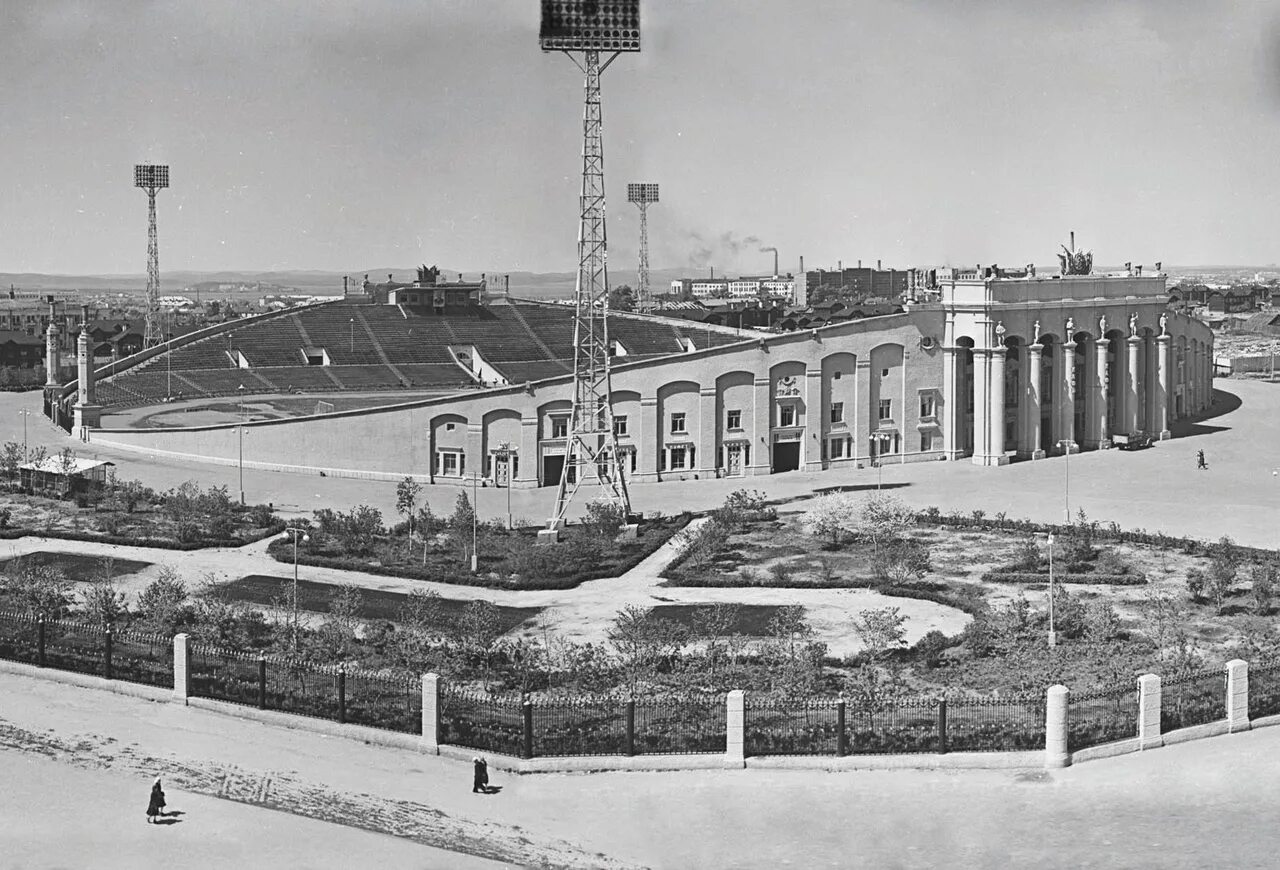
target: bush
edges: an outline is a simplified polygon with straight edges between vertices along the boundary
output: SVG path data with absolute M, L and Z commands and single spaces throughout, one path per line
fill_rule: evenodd
M 249 513 L 250 519 L 254 526 L 259 527 L 266 527 L 271 525 L 276 519 L 271 507 L 264 504 L 255 504 L 250 509 Z
M 1090 584 L 1120 586 L 1131 585 L 1146 585 L 1146 576 L 1139 573 L 1115 574 L 1089 573 L 1060 573 L 1055 571 L 1053 579 L 1055 583 L 1074 584 Z M 989 582 L 1017 584 L 1047 584 L 1049 580 L 1047 573 L 989 572 L 982 579 Z

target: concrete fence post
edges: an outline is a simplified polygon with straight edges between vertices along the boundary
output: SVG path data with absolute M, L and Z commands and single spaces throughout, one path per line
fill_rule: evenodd
M 1147 673 L 1138 679 L 1139 689 L 1138 732 L 1139 750 L 1163 746 L 1161 734 L 1161 718 L 1162 700 L 1161 677 Z
M 439 676 L 433 672 L 422 675 L 422 726 L 421 733 L 424 752 L 439 755 L 439 721 L 440 693 Z
M 724 767 L 729 768 L 745 768 L 745 692 L 741 690 L 734 690 L 727 693 L 726 704 L 726 749 Z
M 1069 689 L 1062 685 L 1055 685 L 1048 688 L 1046 694 L 1046 726 L 1044 767 L 1049 768 L 1062 768 L 1068 766 L 1070 759 L 1068 740 L 1068 719 Z
M 1246 661 L 1235 659 L 1226 663 L 1226 715 L 1231 733 L 1250 729 L 1249 704 L 1249 686 L 1248 665 Z
M 173 637 L 173 686 L 174 698 L 186 704 L 190 690 L 190 673 L 191 655 L 189 645 L 189 635 L 185 633 L 179 633 Z

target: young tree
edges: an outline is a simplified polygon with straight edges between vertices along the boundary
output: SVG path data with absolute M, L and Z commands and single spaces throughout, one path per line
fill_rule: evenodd
M 143 630 L 167 636 L 175 634 L 185 619 L 185 613 L 188 596 L 185 585 L 174 568 L 167 565 L 160 568 L 159 575 L 140 594 L 137 604 Z
M 83 594 L 83 608 L 90 621 L 105 626 L 111 626 L 122 620 L 127 614 L 126 596 L 118 587 L 112 577 L 100 577 L 92 582 Z
M 23 611 L 32 616 L 41 616 L 52 619 L 59 619 L 67 615 L 71 607 L 73 585 L 60 567 L 40 564 L 26 557 L 20 557 L 13 560 L 6 566 L 3 580 L 5 589 Z
M 412 545 L 413 532 L 417 503 L 422 491 L 422 485 L 411 476 L 407 476 L 397 484 L 397 496 L 396 507 L 397 513 L 407 518 L 409 525 L 406 546 L 409 553 Z
M 472 551 L 473 535 L 478 531 L 473 525 L 476 521 L 475 511 L 467 494 L 463 491 L 458 493 L 455 503 L 455 509 L 448 522 L 448 530 L 450 539 L 459 552 L 459 560 L 464 563 L 468 562 Z
M 68 447 L 59 452 L 56 459 L 55 466 L 57 472 L 60 477 L 59 486 L 59 495 L 64 496 L 72 490 L 73 478 L 77 465 L 77 457 L 75 451 Z
M 802 526 L 808 534 L 818 538 L 829 539 L 829 546 L 833 548 L 838 547 L 842 539 L 852 532 L 858 525 L 859 507 L 847 493 L 831 493 L 817 498 L 801 520 Z
M 1203 598 L 1208 580 L 1207 575 L 1199 569 L 1195 568 L 1191 568 L 1187 570 L 1186 579 L 1186 583 L 1192 602 L 1199 603 Z
M 500 613 L 497 607 L 489 601 L 476 599 L 467 603 L 458 620 L 458 633 L 464 649 L 472 661 L 484 661 L 492 646 L 502 634 Z
M 731 636 L 740 619 L 741 607 L 735 603 L 717 603 L 696 608 L 693 617 L 693 636 L 706 643 L 705 654 L 710 670 L 710 677 L 714 683 L 719 665 L 725 657 L 724 641 Z
M 860 611 L 859 616 L 853 620 L 853 629 L 863 643 L 867 653 L 874 660 L 882 660 L 888 657 L 892 651 L 903 648 L 905 644 L 905 624 L 908 618 L 901 614 L 898 607 L 888 607 Z
M 443 629 L 445 620 L 440 596 L 434 592 L 414 589 L 406 597 L 399 609 L 392 653 L 398 665 L 414 673 L 423 673 L 431 659 L 431 653 L 436 647 L 436 641 Z
M 1241 556 L 1237 547 L 1229 537 L 1223 537 L 1213 548 L 1213 553 L 1205 589 L 1205 594 L 1215 606 L 1216 611 L 1221 614 L 1236 577 L 1241 560 Z
M 796 645 L 797 641 L 812 634 L 812 628 L 808 622 L 804 607 L 800 605 L 785 605 L 777 608 L 769 623 L 769 634 L 785 645 L 789 659 L 794 660 L 796 656 Z
M 895 540 L 908 528 L 915 524 L 915 512 L 899 499 L 892 495 L 870 495 L 862 505 L 860 532 L 873 540 L 873 552 L 878 552 L 880 544 Z
M 607 635 L 608 641 L 618 656 L 631 693 L 634 698 L 641 682 L 653 676 L 663 659 L 678 652 L 684 645 L 687 639 L 684 627 L 665 619 L 655 617 L 650 609 L 628 606 L 616 614 Z
M 19 466 L 23 463 L 23 445 L 14 441 L 6 441 L 0 449 L 0 465 L 7 479 L 12 481 L 18 477 Z
M 595 499 L 587 503 L 584 524 L 595 536 L 602 538 L 614 538 L 619 532 L 620 528 L 626 520 L 625 512 L 622 506 L 618 503 L 602 499 Z
M 625 284 L 616 285 L 610 289 L 608 300 L 608 306 L 610 310 L 631 312 L 635 309 L 635 302 L 633 290 L 629 285 Z
M 1086 640 L 1093 643 L 1103 643 L 1114 639 L 1120 634 L 1121 624 L 1119 615 L 1111 604 L 1105 601 L 1094 601 L 1085 606 L 1083 621 L 1083 635 Z
M 313 655 L 328 663 L 341 663 L 351 658 L 357 640 L 363 601 L 363 593 L 359 587 L 349 584 L 342 584 L 331 593 L 328 613 L 315 634 Z
M 365 555 L 373 548 L 374 540 L 385 533 L 381 512 L 375 508 L 365 505 L 359 505 L 351 511 L 340 515 L 340 525 L 339 536 L 344 547 L 350 553 L 356 555 Z
M 914 541 L 899 540 L 887 543 L 885 547 L 872 557 L 872 570 L 876 577 L 898 585 L 921 580 L 932 568 L 929 550 L 924 545 Z

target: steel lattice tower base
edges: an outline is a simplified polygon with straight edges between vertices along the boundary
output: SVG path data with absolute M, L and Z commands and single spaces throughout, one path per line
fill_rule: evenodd
M 153 347 L 163 342 L 160 307 L 158 252 L 158 240 L 156 210 L 156 188 L 147 188 L 148 206 L 147 303 L 144 326 L 144 347 Z
M 640 232 L 638 278 L 636 306 L 639 311 L 649 311 L 652 307 L 649 282 L 649 268 L 647 218 L 648 202 L 637 203 L 640 214 Z
M 582 61 L 565 51 L 585 74 L 585 94 L 577 277 L 576 282 L 574 392 L 567 436 L 565 460 L 550 526 L 557 529 L 565 520 L 571 500 L 584 485 L 596 485 L 600 498 L 618 505 L 626 516 L 630 514 L 629 496 L 619 463 L 611 396 L 606 223 L 602 136 L 600 75 L 617 54 L 601 65 L 599 50 L 582 51 Z

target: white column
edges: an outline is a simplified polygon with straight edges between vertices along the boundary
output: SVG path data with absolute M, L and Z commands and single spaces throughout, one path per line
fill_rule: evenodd
M 173 693 L 175 699 L 186 703 L 190 693 L 190 663 L 189 634 L 181 633 L 174 636 L 173 641 L 173 676 L 174 680 Z
M 421 734 L 423 751 L 432 754 L 439 754 L 439 718 L 440 696 L 439 676 L 435 672 L 422 675 L 422 713 Z
M 746 470 L 747 475 L 766 475 L 771 472 L 772 412 L 771 403 L 771 383 L 767 377 L 761 378 L 757 377 L 753 383 L 753 396 L 751 458 Z
M 805 410 L 804 421 L 805 429 L 802 435 L 802 446 L 801 467 L 806 470 L 821 470 L 823 466 L 822 455 L 822 442 L 829 409 L 824 406 L 822 400 L 822 373 L 821 368 L 806 370 L 804 392 Z
M 1227 677 L 1227 688 L 1226 709 L 1230 732 L 1250 730 L 1248 662 L 1238 659 L 1234 659 L 1226 663 Z
M 741 689 L 728 692 L 726 699 L 726 750 L 724 764 L 725 768 L 745 768 L 745 693 Z
M 633 479 L 637 482 L 652 482 L 658 480 L 657 463 L 658 452 L 661 447 L 660 431 L 658 417 L 658 400 L 655 396 L 640 396 L 639 430 L 633 437 L 638 452 L 636 473 Z
M 1059 413 L 1058 425 L 1055 440 L 1075 441 L 1075 355 L 1076 343 L 1069 340 L 1062 344 L 1061 365 L 1061 372 L 1058 409 Z M 1073 448 L 1063 448 L 1068 451 Z
M 1096 439 L 1098 447 L 1110 447 L 1109 402 L 1109 391 L 1115 387 L 1109 384 L 1107 366 L 1111 341 L 1103 337 L 1097 340 L 1095 348 L 1095 376 L 1092 388 L 1095 394 L 1095 405 L 1097 409 L 1096 428 L 1091 430 L 1090 437 Z
M 1139 677 L 1138 741 L 1140 750 L 1162 746 L 1161 727 L 1161 713 L 1162 699 L 1161 680 L 1159 676 L 1149 674 Z
M 1036 343 L 1028 346 L 1029 362 L 1029 371 L 1026 395 L 1028 402 L 1028 422 L 1026 455 L 1033 459 L 1039 459 L 1045 455 L 1041 447 L 1042 407 L 1041 386 L 1043 345 Z
M 1044 767 L 1049 768 L 1062 768 L 1068 766 L 1070 759 L 1068 748 L 1068 707 L 1069 691 L 1064 685 L 1055 685 L 1047 689 L 1046 698 L 1046 734 Z
M 1155 410 L 1152 434 L 1161 440 L 1169 439 L 1171 435 L 1169 426 L 1170 368 L 1171 338 L 1167 335 L 1161 335 L 1156 340 L 1156 361 Z
M 990 351 L 989 377 L 990 381 L 988 394 L 989 410 L 988 420 L 989 430 L 989 451 L 985 465 L 1000 465 L 1007 464 L 1009 460 L 1005 453 L 1005 370 L 1007 350 L 1001 347 Z
M 943 351 L 943 391 L 942 402 L 944 450 L 948 459 L 957 459 L 962 455 L 959 443 L 960 423 L 964 412 L 962 399 L 960 395 L 961 366 L 960 357 L 961 349 L 954 347 L 945 347 Z
M 1140 357 L 1140 351 L 1142 339 L 1136 336 L 1130 336 L 1127 341 L 1126 413 L 1125 420 L 1126 430 L 1129 435 L 1138 431 L 1142 417 L 1141 410 L 1141 395 L 1139 391 Z
M 699 425 L 697 439 L 697 448 L 698 454 L 695 458 L 695 468 L 702 478 L 713 478 L 718 465 L 717 434 L 718 430 L 716 388 L 713 383 L 712 387 L 702 386 L 699 391 Z
M 973 445 L 972 460 L 974 464 L 986 464 L 986 458 L 990 452 L 990 430 L 991 412 L 989 404 L 990 398 L 990 386 L 991 352 L 985 348 L 974 348 L 974 373 L 973 377 L 974 399 Z

